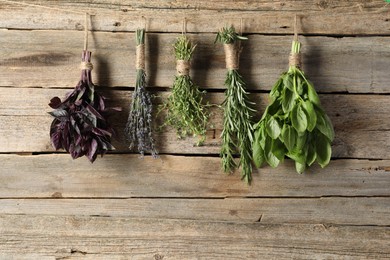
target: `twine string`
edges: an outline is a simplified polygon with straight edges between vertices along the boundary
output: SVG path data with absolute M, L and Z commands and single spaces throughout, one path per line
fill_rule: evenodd
M 177 60 L 176 62 L 176 66 L 177 74 L 180 76 L 187 76 L 189 75 L 190 67 L 190 62 L 187 60 Z
M 89 31 L 88 27 L 90 19 L 90 15 L 87 13 L 85 13 L 85 17 L 84 34 L 84 50 L 88 50 L 88 31 Z
M 229 70 L 234 70 L 239 68 L 239 53 L 236 45 L 234 44 L 224 44 L 225 57 L 226 67 Z
M 298 27 L 297 18 L 297 14 L 295 14 L 294 21 L 294 41 L 298 41 Z
M 290 53 L 289 58 L 289 66 L 294 66 L 300 68 L 301 66 L 301 57 L 300 53 Z
M 137 70 L 142 69 L 140 70 L 145 70 L 145 46 L 144 44 L 140 44 L 136 46 L 136 68 Z
M 82 70 L 90 70 L 90 72 L 93 68 L 93 64 L 92 63 L 87 61 L 83 61 L 82 63 L 81 61 L 80 68 Z

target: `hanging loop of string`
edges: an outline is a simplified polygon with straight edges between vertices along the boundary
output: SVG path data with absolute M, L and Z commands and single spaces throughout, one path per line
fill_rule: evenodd
M 91 15 L 87 13 L 85 13 L 85 17 L 84 32 L 84 53 L 89 53 L 89 57 L 90 56 L 90 52 L 88 50 L 88 40 L 89 24 L 91 19 Z M 85 60 L 81 62 L 80 67 L 81 70 L 87 70 L 91 71 L 93 69 L 93 65 L 90 61 L 86 60 Z
M 183 18 L 182 29 L 182 34 L 186 34 L 187 30 L 187 22 L 186 17 Z
M 292 51 L 289 56 L 289 66 L 294 66 L 299 68 L 301 65 L 301 56 L 299 52 L 296 52 Z M 298 42 L 298 21 L 297 16 L 295 13 L 294 22 L 294 42 Z

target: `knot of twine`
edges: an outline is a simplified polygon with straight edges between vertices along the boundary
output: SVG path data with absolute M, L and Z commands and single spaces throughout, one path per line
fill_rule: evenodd
M 291 53 L 289 57 L 289 66 L 301 67 L 301 55 L 298 53 Z
M 81 70 L 90 70 L 90 72 L 93 68 L 93 64 L 89 62 L 81 62 L 80 67 Z
M 187 76 L 189 75 L 190 67 L 190 62 L 186 60 L 177 60 L 176 63 L 176 69 L 179 76 Z
M 140 69 L 144 70 L 145 68 L 145 46 L 144 44 L 140 44 L 136 46 L 136 68 L 137 70 Z
M 226 68 L 230 70 L 234 70 L 239 68 L 239 52 L 236 45 L 234 44 L 224 44 Z

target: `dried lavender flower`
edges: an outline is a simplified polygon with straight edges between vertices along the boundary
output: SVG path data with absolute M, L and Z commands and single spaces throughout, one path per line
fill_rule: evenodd
M 151 95 L 146 89 L 146 77 L 144 59 L 144 47 L 145 29 L 137 29 L 136 34 L 137 54 L 136 71 L 137 75 L 135 88 L 132 97 L 132 101 L 130 107 L 130 111 L 125 129 L 125 134 L 127 139 L 130 143 L 128 148 L 133 149 L 137 147 L 138 152 L 143 156 L 146 152 L 150 152 L 155 159 L 157 157 L 157 153 L 154 142 L 152 131 L 152 108 Z

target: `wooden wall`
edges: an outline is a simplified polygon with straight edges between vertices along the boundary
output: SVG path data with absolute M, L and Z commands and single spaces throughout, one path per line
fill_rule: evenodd
M 50 121 L 48 102 L 52 96 L 64 96 L 79 80 L 79 65 L 83 43 L 84 15 L 0 2 L 0 259 L 290 259 L 390 259 L 390 39 L 390 6 L 380 0 L 251 1 L 207 0 L 189 1 L 39 0 L 31 0 L 26 2 L 64 9 L 93 12 L 90 40 L 94 81 L 110 99 L 110 104 L 121 105 L 125 110 L 112 118 L 119 136 L 114 144 L 118 149 L 91 164 L 84 157 L 73 161 L 68 154 L 54 151 L 50 144 L 49 133 Z M 303 175 L 296 174 L 292 162 L 288 160 L 275 170 L 267 167 L 254 171 L 251 187 L 240 181 L 239 173 L 227 177 L 220 169 L 219 152 L 222 112 L 214 108 L 213 124 L 204 147 L 193 147 L 194 139 L 176 140 L 175 131 L 159 132 L 156 137 L 161 155 L 157 161 L 147 156 L 143 159 L 127 150 L 122 131 L 127 117 L 132 87 L 135 81 L 134 60 L 135 55 L 134 30 L 147 22 L 147 69 L 150 88 L 159 96 L 156 102 L 167 96 L 175 71 L 172 44 L 181 32 L 184 18 L 187 22 L 187 34 L 198 44 L 191 72 L 194 80 L 204 89 L 208 90 L 207 99 L 218 103 L 223 101 L 224 55 L 221 46 L 213 44 L 216 31 L 224 25 L 233 24 L 239 29 L 242 18 L 243 31 L 250 39 L 242 45 L 241 69 L 256 104 L 257 120 L 267 104 L 267 93 L 281 72 L 285 70 L 291 43 L 294 14 L 299 14 L 304 68 L 308 76 L 312 80 L 335 127 L 336 139 L 333 144 L 333 157 L 329 167 L 322 169 L 316 166 Z

